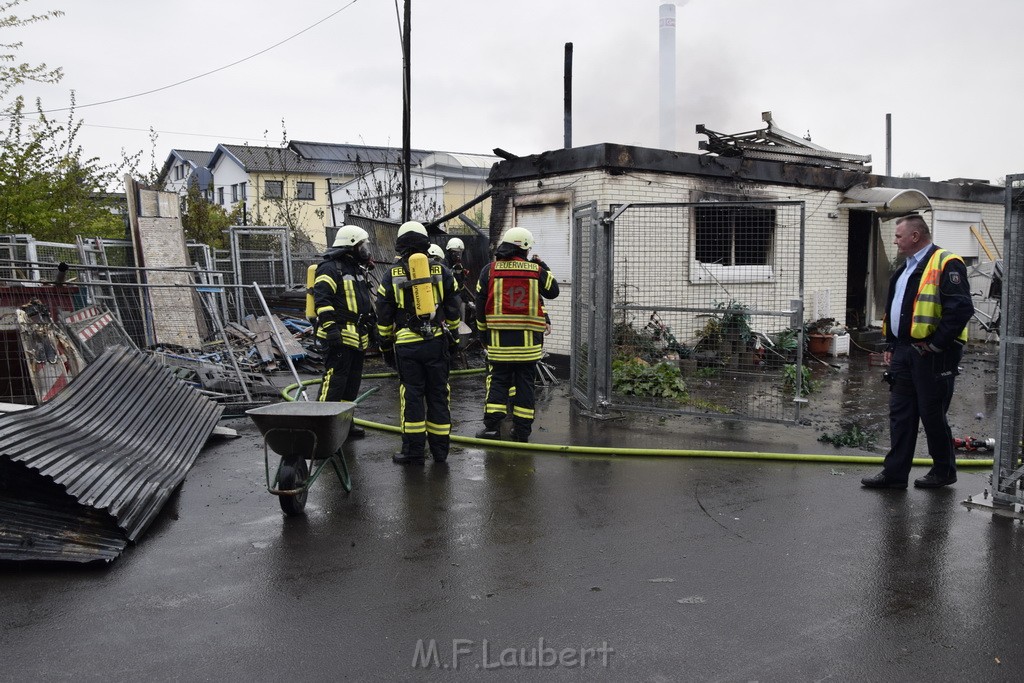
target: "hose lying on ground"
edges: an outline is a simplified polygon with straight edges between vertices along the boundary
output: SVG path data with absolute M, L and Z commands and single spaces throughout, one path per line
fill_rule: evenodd
M 885 459 L 881 456 L 867 456 L 736 451 L 724 451 L 684 449 L 605 447 L 516 442 L 478 438 L 452 434 L 451 439 L 454 443 L 563 454 L 642 457 L 691 457 L 777 461 L 870 465 L 881 465 Z M 401 434 L 401 427 L 354 417 L 354 423 L 362 427 Z M 312 379 L 285 387 L 281 392 L 286 401 L 294 401 L 293 393 L 303 386 L 320 383 L 321 379 Z M 992 467 L 993 459 L 956 459 L 957 467 Z M 912 463 L 919 466 L 932 465 L 932 460 L 925 458 L 915 458 Z M 373 375 L 366 374 L 363 378 L 395 377 L 395 373 L 378 373 Z M 455 370 L 450 374 L 472 374 L 482 370 Z M 357 403 L 376 389 L 366 392 L 356 399 Z

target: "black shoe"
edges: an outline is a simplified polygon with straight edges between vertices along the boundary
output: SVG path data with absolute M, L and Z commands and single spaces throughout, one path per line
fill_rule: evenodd
M 942 477 L 933 473 L 929 473 L 924 476 L 914 480 L 914 486 L 917 488 L 940 488 L 954 483 L 958 480 L 955 474 L 947 477 Z
M 510 434 L 509 440 L 515 442 L 527 443 L 529 440 L 529 434 L 524 434 L 524 433 L 513 430 Z
M 866 488 L 889 489 L 907 489 L 907 481 L 900 481 L 887 478 L 884 473 L 880 473 L 870 477 L 865 477 L 861 479 L 862 486 Z
M 476 433 L 476 438 L 483 439 L 500 440 L 501 436 L 498 428 L 491 428 L 485 427 L 484 429 Z
M 365 437 L 366 433 L 365 428 L 355 425 L 351 425 L 349 429 L 348 435 L 346 440 L 360 439 Z
M 421 453 L 417 454 L 411 454 L 403 452 L 395 454 L 392 458 L 393 462 L 397 464 L 408 464 L 413 465 L 420 464 L 424 464 L 425 460 L 424 454 Z
M 449 455 L 445 454 L 440 456 L 436 455 L 432 456 L 435 464 L 446 464 Z

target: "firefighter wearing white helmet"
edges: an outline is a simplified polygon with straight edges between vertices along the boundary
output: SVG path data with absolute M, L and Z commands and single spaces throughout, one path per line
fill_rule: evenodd
M 443 249 L 439 245 L 435 244 L 431 244 L 428 249 L 428 255 L 433 262 L 437 263 L 441 263 L 445 260 L 445 255 Z
M 500 439 L 500 427 L 505 418 L 511 389 L 515 390 L 512 399 L 512 424 L 509 440 L 527 442 L 531 433 L 535 409 L 534 384 L 537 362 L 543 357 L 543 342 L 547 324 L 547 318 L 542 299 L 554 299 L 559 293 L 558 283 L 545 263 L 536 257 L 527 261 L 528 253 L 535 243 L 532 232 L 517 226 L 508 229 L 501 238 L 495 252 L 495 260 L 482 269 L 476 290 L 477 328 L 481 343 L 486 347 L 488 362 L 487 392 L 484 409 L 484 429 L 477 433 L 478 438 Z
M 464 265 L 462 259 L 463 252 L 465 251 L 465 244 L 460 238 L 454 237 L 449 240 L 446 246 L 446 263 L 452 271 L 457 283 L 460 292 L 463 291 L 468 271 Z
M 436 464 L 445 462 L 449 453 L 451 424 L 448 381 L 450 347 L 456 344 L 459 321 L 455 283 L 450 271 L 442 262 L 428 263 L 426 256 L 431 246 L 426 228 L 419 222 L 409 220 L 399 228 L 395 245 L 399 257 L 385 272 L 377 289 L 377 328 L 381 341 L 380 347 L 385 359 L 397 368 L 401 384 L 400 397 L 400 424 L 402 432 L 402 449 L 391 458 L 398 464 L 418 465 L 424 463 L 427 445 Z
M 412 233 L 418 234 L 427 237 L 428 233 L 424 225 L 417 221 L 407 221 L 400 226 L 397 235 L 400 238 L 407 234 Z
M 351 225 L 344 225 L 338 229 L 332 247 L 337 248 L 356 246 L 365 241 L 369 238 L 368 232 L 359 226 Z
M 323 262 L 317 267 L 312 289 L 317 325 L 316 336 L 325 352 L 324 361 L 325 370 L 318 399 L 322 401 L 353 401 L 358 395 L 361 382 L 364 356 L 374 324 L 372 292 L 366 273 L 371 263 L 368 233 L 362 227 L 344 224 L 337 232 L 331 248 L 325 253 Z M 354 426 L 349 431 L 350 437 L 363 436 L 363 428 Z
M 459 295 L 460 317 L 472 331 L 475 327 L 475 310 L 474 295 L 466 285 L 471 273 L 462 260 L 462 256 L 465 250 L 465 245 L 462 239 L 453 236 L 446 245 L 446 255 L 445 262 L 451 270 L 455 279 Z
M 519 227 L 512 227 L 505 232 L 500 241 L 503 244 L 509 244 L 514 245 L 527 252 L 534 246 L 534 238 L 531 232 L 525 228 Z

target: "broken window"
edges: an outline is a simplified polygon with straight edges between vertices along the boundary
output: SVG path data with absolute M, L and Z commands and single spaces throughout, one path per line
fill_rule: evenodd
M 776 209 L 752 206 L 709 206 L 694 208 L 695 231 L 693 267 L 691 271 L 691 281 L 729 281 L 736 282 L 770 280 L 773 276 L 771 267 L 776 224 Z
M 264 182 L 264 197 L 268 199 L 283 199 L 283 181 L 277 180 L 269 180 Z

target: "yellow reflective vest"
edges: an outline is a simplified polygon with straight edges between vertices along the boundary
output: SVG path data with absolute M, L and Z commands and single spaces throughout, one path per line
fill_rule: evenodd
M 949 260 L 954 259 L 963 262 L 961 257 L 949 251 L 942 249 L 938 249 L 932 255 L 928 262 L 922 275 L 917 295 L 915 299 L 912 314 L 911 337 L 915 339 L 924 339 L 929 337 L 937 328 L 942 315 L 939 287 L 944 267 Z M 958 338 L 962 343 L 967 341 L 967 330 L 966 325 Z

